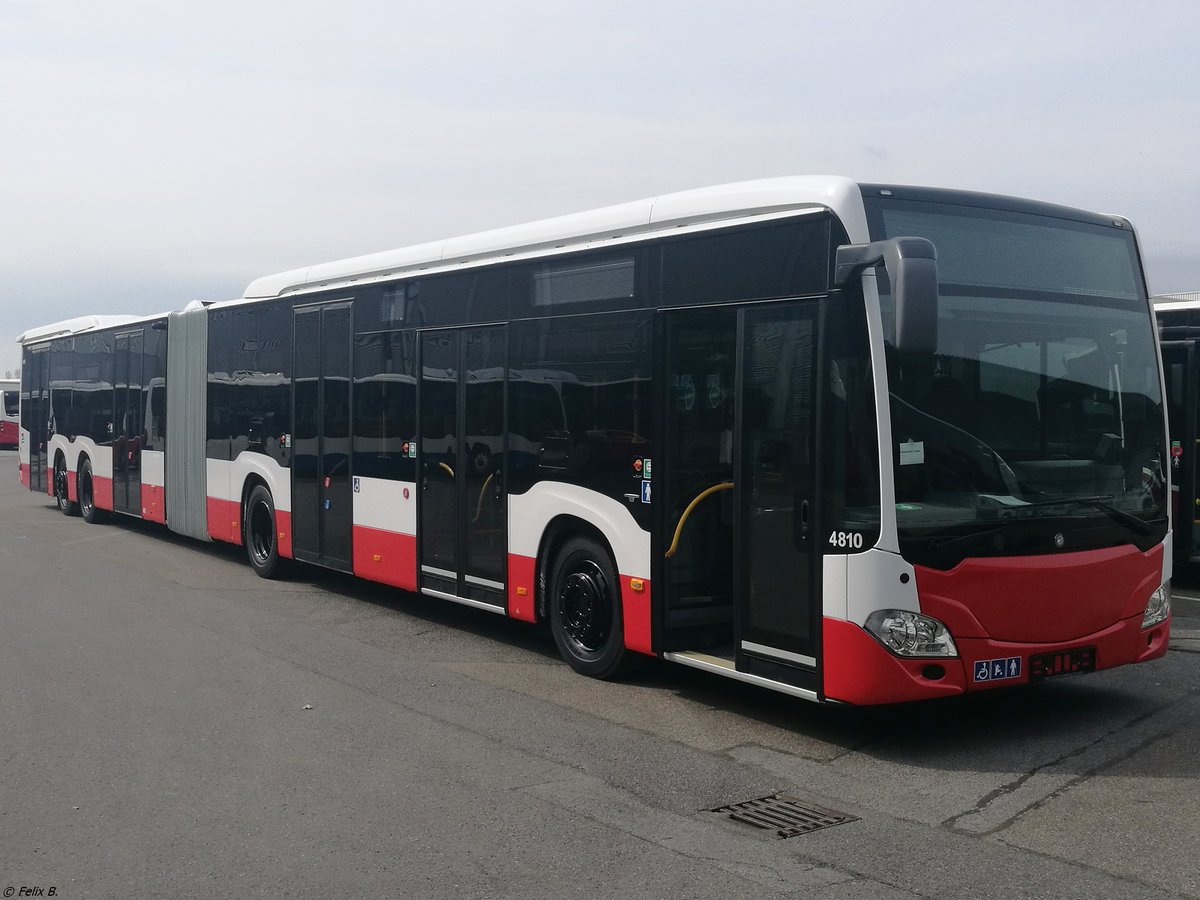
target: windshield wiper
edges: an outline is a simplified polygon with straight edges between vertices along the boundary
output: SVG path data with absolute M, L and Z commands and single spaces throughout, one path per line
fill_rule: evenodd
M 1090 506 L 1103 512 L 1116 521 L 1128 526 L 1139 534 L 1148 535 L 1155 533 L 1156 527 L 1152 524 L 1130 513 L 1113 506 L 1109 501 L 1113 499 L 1113 495 L 1098 495 L 1077 497 L 1070 496 L 1027 501 L 1027 507 L 1047 507 L 1068 504 L 1077 504 Z

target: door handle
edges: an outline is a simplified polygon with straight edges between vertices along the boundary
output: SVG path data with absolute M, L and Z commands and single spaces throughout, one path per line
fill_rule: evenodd
M 796 508 L 797 512 L 797 529 L 799 541 L 807 541 L 809 530 L 809 514 L 810 508 L 809 501 L 806 499 L 800 501 Z

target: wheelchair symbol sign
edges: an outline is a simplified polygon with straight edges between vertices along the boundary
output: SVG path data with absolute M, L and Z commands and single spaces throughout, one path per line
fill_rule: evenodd
M 973 667 L 973 681 L 978 682 L 987 682 L 1020 678 L 1023 660 L 1019 656 L 1005 658 L 986 660 L 977 660 Z

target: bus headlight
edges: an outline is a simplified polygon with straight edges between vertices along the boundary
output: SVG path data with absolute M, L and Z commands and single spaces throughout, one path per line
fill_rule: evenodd
M 1170 614 L 1170 588 L 1169 583 L 1165 583 L 1156 589 L 1150 597 L 1143 617 L 1142 628 L 1150 627 L 1163 621 Z
M 903 657 L 953 657 L 958 655 L 952 636 L 941 622 L 931 617 L 905 610 L 886 609 L 873 612 L 866 621 L 864 628 L 892 652 Z

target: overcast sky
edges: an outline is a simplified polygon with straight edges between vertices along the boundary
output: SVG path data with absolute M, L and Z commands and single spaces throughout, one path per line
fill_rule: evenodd
M 1139 230 L 1153 293 L 1200 289 L 1200 2 L 912 2 L 698 2 L 406 2 L 399 0 L 175 3 L 90 0 L 0 0 L 0 374 L 20 361 L 13 339 L 26 328 L 84 314 L 150 313 L 179 308 L 190 300 L 236 298 L 253 278 L 276 271 L 694 187 L 783 174 L 841 174 L 864 180 L 937 185 L 1019 195 L 1128 216 Z

